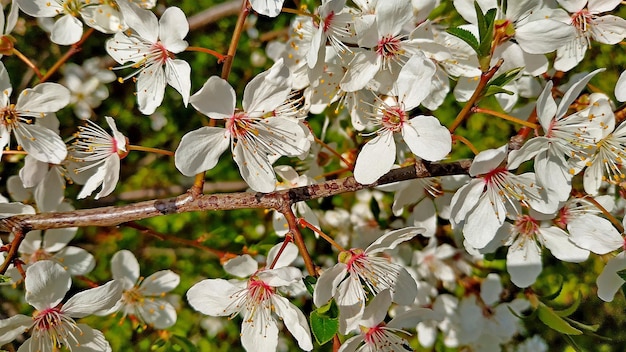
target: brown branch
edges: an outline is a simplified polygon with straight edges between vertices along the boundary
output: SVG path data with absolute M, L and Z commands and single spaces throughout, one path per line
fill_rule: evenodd
M 368 185 L 364 185 L 357 182 L 351 177 L 327 181 L 322 183 L 283 190 L 265 194 L 248 192 L 213 194 L 200 195 L 197 199 L 192 199 L 188 193 L 171 198 L 146 201 L 120 206 L 113 206 L 64 212 L 33 214 L 35 215 L 18 215 L 6 218 L 0 220 L 0 232 L 9 232 L 15 229 L 42 230 L 57 228 L 82 227 L 89 226 L 115 226 L 125 222 L 133 221 L 165 215 L 196 211 L 217 210 L 227 210 L 251 208 L 258 208 L 282 210 L 285 203 L 293 204 L 297 202 L 327 197 L 343 193 L 350 192 L 385 184 L 417 178 L 448 175 L 467 174 L 471 161 L 466 160 L 449 163 L 434 163 L 418 162 L 414 165 L 395 169 L 384 175 L 375 183 Z
M 215 22 L 225 17 L 236 15 L 240 12 L 241 6 L 241 0 L 234 0 L 214 6 L 192 16 L 188 19 L 190 31 L 193 31 L 201 28 L 207 25 Z

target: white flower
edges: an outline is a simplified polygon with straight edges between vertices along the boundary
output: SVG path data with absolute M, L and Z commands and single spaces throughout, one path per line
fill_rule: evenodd
M 16 103 L 12 105 L 9 99 L 12 89 L 9 77 L 4 65 L 0 61 L 0 120 L 0 150 L 9 144 L 11 131 L 13 132 L 18 143 L 28 154 L 40 161 L 56 164 L 60 164 L 65 158 L 68 152 L 65 145 L 57 133 L 37 123 L 38 119 L 44 119 L 47 114 L 55 112 L 69 104 L 70 94 L 66 88 L 57 83 L 42 83 L 31 89 L 26 89 L 21 92 Z
M 207 279 L 200 282 L 191 287 L 187 293 L 188 301 L 193 308 L 204 314 L 212 316 L 226 316 L 233 317 L 239 314 L 243 314 L 241 333 L 242 346 L 248 351 L 271 352 L 276 351 L 278 344 L 278 322 L 272 313 L 278 315 L 283 321 L 285 326 L 296 339 L 300 348 L 309 352 L 313 347 L 310 332 L 306 318 L 299 309 L 278 293 L 278 289 L 286 287 L 300 281 L 302 277 L 301 271 L 294 267 L 287 266 L 294 258 L 294 246 L 290 245 L 285 250 L 287 259 L 282 256 L 276 261 L 274 268 L 256 269 L 256 263 L 250 256 L 246 255 L 232 259 L 224 269 L 236 275 L 252 275 L 246 280 Z M 273 262 L 279 246 L 275 246 L 268 257 L 268 264 Z
M 597 278 L 596 282 L 598 289 L 597 293 L 599 298 L 607 302 L 613 301 L 615 295 L 620 288 L 626 281 L 617 273 L 626 269 L 626 251 L 623 251 L 608 261 L 601 274 Z
M 185 50 L 189 44 L 182 39 L 187 35 L 189 27 L 185 14 L 178 7 L 167 7 L 159 21 L 152 12 L 119 1 L 119 6 L 123 11 L 125 20 L 134 32 L 129 36 L 121 32 L 116 33 L 115 37 L 107 41 L 106 50 L 117 62 L 123 65 L 130 61 L 130 64 L 119 68 L 131 67 L 139 69 L 123 79 L 124 80 L 138 75 L 137 82 L 137 96 L 139 109 L 143 114 L 150 115 L 160 106 L 164 96 L 165 87 L 168 83 L 182 95 L 184 106 L 188 103 L 191 86 L 190 74 L 191 70 L 189 65 L 186 61 L 172 58 L 173 54 L 179 53 Z
M 313 296 L 315 305 L 321 307 L 334 297 L 339 309 L 340 332 L 344 334 L 358 327 L 358 322 L 362 318 L 368 293 L 376 295 L 383 290 L 390 289 L 392 293 L 394 302 L 405 305 L 412 304 L 417 294 L 417 286 L 415 281 L 404 267 L 396 263 L 392 263 L 388 258 L 375 256 L 383 251 L 395 248 L 398 244 L 410 240 L 424 230 L 420 228 L 409 227 L 402 229 L 388 232 L 379 238 L 364 250 L 359 248 L 354 248 L 341 252 L 338 257 L 338 263 L 333 267 L 323 272 L 318 279 Z
M 381 126 L 376 132 L 377 136 L 371 140 L 362 148 L 355 163 L 354 176 L 357 182 L 365 184 L 370 184 L 392 169 L 396 156 L 396 143 L 394 137 L 400 134 L 412 153 L 419 157 L 429 161 L 437 161 L 442 159 L 451 151 L 451 136 L 446 127 L 442 126 L 438 119 L 432 116 L 419 115 L 411 118 L 408 112 L 418 106 L 423 99 L 429 94 L 429 89 L 424 89 L 424 86 L 430 88 L 430 81 L 435 71 L 435 65 L 421 54 L 412 56 L 401 70 L 396 84 L 395 93 L 396 98 L 390 98 L 386 101 L 381 100 L 373 118 L 375 124 Z
M 618 101 L 622 102 L 626 101 L 626 71 L 622 72 L 615 87 L 615 96 Z
M 483 248 L 493 240 L 498 230 L 503 224 L 507 214 L 518 214 L 520 205 L 529 206 L 538 211 L 545 213 L 552 213 L 557 210 L 558 202 L 547 203 L 541 189 L 535 183 L 535 175 L 531 173 L 516 175 L 501 165 L 506 156 L 507 144 L 499 148 L 483 151 L 476 156 L 470 168 L 469 173 L 472 177 L 483 175 L 478 178 L 473 179 L 456 192 L 451 202 L 451 221 L 454 227 L 463 225 L 463 233 L 468 244 L 474 248 L 479 249 Z
M 86 120 L 94 114 L 92 109 L 97 107 L 108 97 L 109 93 L 105 84 L 115 81 L 116 77 L 114 73 L 109 70 L 100 67 L 101 60 L 98 58 L 92 58 L 85 61 L 82 66 L 72 63 L 67 63 L 63 70 L 64 76 L 61 82 L 64 85 L 71 91 L 71 97 L 70 104 L 73 105 L 76 116 L 84 120 Z
M 505 224 L 509 229 L 510 236 L 508 240 L 509 247 L 507 257 L 507 271 L 511 276 L 511 280 L 516 286 L 524 288 L 534 284 L 542 270 L 541 247 L 545 247 L 549 249 L 554 257 L 562 261 L 579 263 L 586 260 L 590 252 L 577 246 L 569 239 L 568 233 L 555 226 L 545 227 L 540 226 L 540 213 L 531 215 L 518 215 L 513 225 Z
M 604 103 L 592 104 L 587 112 L 582 111 L 566 116 L 569 106 L 578 96 L 594 75 L 601 71 L 601 69 L 588 74 L 573 84 L 565 93 L 561 102 L 557 105 L 552 96 L 552 84 L 550 80 L 537 100 L 537 111 L 538 119 L 544 132 L 544 136 L 536 137 L 526 142 L 521 149 L 511 151 L 508 160 L 510 169 L 517 168 L 522 162 L 534 157 L 534 166 L 538 184 L 544 188 L 559 201 L 566 201 L 569 197 L 571 186 L 571 178 L 576 172 L 572 164 L 576 160 L 584 159 L 586 154 L 593 144 L 601 139 L 605 130 L 611 130 L 614 125 L 614 120 L 612 112 Z
M 258 75 L 248 83 L 244 91 L 243 102 L 243 111 L 236 110 L 236 93 L 228 82 L 216 76 L 210 77 L 200 90 L 191 97 L 190 102 L 200 112 L 212 118 L 226 120 L 226 128 L 212 127 L 204 127 L 186 134 L 175 152 L 175 165 L 184 175 L 189 176 L 211 169 L 216 165 L 220 156 L 230 145 L 233 156 L 243 178 L 252 189 L 259 192 L 272 192 L 276 186 L 276 176 L 271 164 L 282 156 L 303 156 L 309 149 L 311 143 L 306 129 L 299 121 L 287 116 L 273 114 L 289 97 L 291 88 L 288 69 L 279 60 L 270 70 Z
M 85 184 L 77 198 L 79 199 L 84 198 L 92 194 L 95 189 L 102 185 L 102 189 L 94 198 L 98 199 L 111 193 L 115 188 L 119 179 L 120 163 L 120 158 L 127 156 L 126 143 L 126 138 L 122 133 L 117 130 L 113 117 L 106 116 L 105 118 L 112 131 L 112 136 L 90 120 L 87 120 L 87 125 L 79 127 L 79 131 L 75 136 L 70 149 L 70 156 L 71 160 L 77 163 L 72 176 L 77 183 Z
M 170 270 L 161 270 L 145 278 L 140 277 L 139 264 L 133 253 L 127 250 L 120 250 L 112 257 L 111 262 L 113 279 L 121 283 L 123 287 L 123 293 L 121 299 L 110 309 L 97 314 L 104 315 L 116 312 L 122 312 L 124 316 L 131 315 L 152 326 L 156 329 L 166 329 L 176 323 L 177 315 L 174 306 L 164 298 L 166 293 L 174 289 L 180 283 L 180 276 Z
M 93 329 L 85 324 L 77 324 L 73 318 L 81 318 L 100 310 L 110 308 L 121 296 L 121 284 L 115 281 L 111 281 L 102 286 L 77 293 L 64 303 L 59 305 L 70 288 L 71 282 L 70 274 L 59 265 L 51 261 L 40 261 L 27 268 L 25 283 L 26 295 L 25 300 L 36 309 L 31 317 L 19 314 L 0 321 L 0 346 L 10 342 L 27 330 L 31 330 L 31 337 L 25 341 L 19 351 L 32 351 L 53 352 L 65 347 L 71 351 L 111 351 L 111 347 L 100 331 Z
M 409 335 L 407 331 L 401 329 L 408 327 L 414 327 L 421 321 L 426 320 L 441 319 L 443 317 L 429 309 L 425 308 L 415 308 L 399 314 L 387 323 L 384 320 L 392 300 L 390 290 L 386 289 L 375 296 L 365 309 L 362 319 L 359 322 L 359 334 L 348 339 L 340 347 L 339 352 L 376 352 L 380 351 L 391 352 L 404 352 L 412 350 L 407 340 L 401 338 L 396 334 L 401 333 Z
M 51 40 L 55 43 L 61 45 L 70 45 L 76 43 L 81 39 L 83 32 L 83 24 L 78 18 L 83 17 L 88 25 L 100 31 L 107 33 L 111 33 L 125 29 L 119 14 L 114 8 L 107 4 L 89 3 L 89 1 L 79 0 L 15 0 L 22 11 L 31 16 L 41 18 L 48 18 L 63 14 L 63 16 L 55 22 L 51 32 Z
M 309 50 L 306 53 L 306 62 L 311 70 L 324 64 L 326 53 L 326 43 L 329 42 L 338 54 L 349 50 L 342 41 L 351 37 L 352 33 L 351 27 L 353 22 L 353 15 L 348 10 L 344 11 L 346 0 L 323 0 L 321 5 L 317 9 L 313 24 L 315 28 L 312 36 Z
M 557 0 L 557 2 L 571 14 L 570 18 L 568 22 L 576 31 L 576 36 L 572 38 L 567 43 L 557 50 L 557 56 L 554 63 L 554 69 L 561 71 L 568 71 L 577 65 L 584 57 L 592 39 L 598 42 L 611 45 L 619 43 L 626 35 L 626 20 L 620 17 L 612 15 L 606 15 L 600 16 L 600 13 L 609 12 L 619 5 L 620 1 L 610 0 L 597 0 L 583 1 Z

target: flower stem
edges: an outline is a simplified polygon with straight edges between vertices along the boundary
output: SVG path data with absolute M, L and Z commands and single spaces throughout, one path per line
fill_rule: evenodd
M 18 50 L 15 48 L 13 48 L 12 53 L 25 63 L 28 67 L 32 69 L 39 79 L 42 79 L 43 76 L 37 66 L 29 59 Z
M 88 39 L 95 30 L 93 28 L 89 28 L 83 35 L 79 41 L 71 46 L 67 52 L 49 69 L 44 76 L 40 78 L 40 83 L 46 82 L 54 73 L 59 70 L 59 68 L 75 54 L 79 52 L 83 43 Z
M 293 242 L 293 236 L 290 234 L 288 234 L 280 247 L 278 252 L 269 267 L 269 269 L 273 269 L 284 251 L 289 242 Z
M 459 113 L 448 130 L 452 133 L 470 116 L 472 112 L 471 110 L 480 99 L 482 98 L 484 89 L 487 85 L 489 81 L 495 74 L 501 66 L 505 60 L 500 59 L 494 66 L 487 71 L 482 73 L 480 79 L 479 83 L 476 88 L 473 94 Z
M 505 120 L 520 124 L 524 126 L 533 129 L 539 128 L 537 124 L 519 119 L 509 115 L 488 109 L 477 107 L 475 106 L 470 110 L 474 113 L 482 113 L 487 114 L 504 119 Z
M 343 156 L 331 147 L 326 143 L 313 134 L 315 142 L 319 144 L 342 161 L 350 170 L 354 170 L 354 165 L 343 157 Z
M 307 249 L 301 232 L 298 225 L 298 220 L 292 210 L 290 205 L 286 204 L 280 211 L 285 217 L 288 223 L 289 231 L 293 237 L 294 241 L 299 250 L 299 252 L 302 257 L 304 261 L 305 266 L 310 275 L 316 277 L 318 276 L 312 259 Z
M 480 152 L 478 150 L 469 140 L 462 136 L 458 135 L 452 135 L 453 140 L 457 140 L 459 141 L 465 145 L 471 150 L 474 155 L 476 155 Z
M 303 11 L 301 8 L 300 10 L 296 9 L 287 8 L 283 8 L 281 11 L 281 12 L 294 14 L 304 16 L 315 18 L 317 17 L 313 14 L 309 12 Z
M 297 223 L 301 226 L 308 228 L 316 233 L 325 240 L 340 251 L 344 251 L 346 250 L 329 236 L 319 229 L 304 219 L 303 218 L 299 218 Z
M 156 148 L 148 147 L 133 145 L 127 145 L 128 150 L 140 151 L 159 154 L 164 155 L 170 156 L 174 156 L 174 152 L 166 150 L 164 150 Z
M 28 152 L 27 152 L 23 150 L 5 150 L 1 152 L 3 153 L 1 154 L 6 155 L 28 155 Z
M 221 63 L 225 61 L 228 56 L 217 52 L 211 49 L 200 47 L 190 46 L 185 49 L 185 51 L 191 51 L 207 53 L 217 58 L 218 59 L 218 63 Z
M 221 76 L 224 80 L 228 80 L 234 59 L 237 49 L 244 27 L 245 21 L 250 11 L 248 0 L 243 0 L 242 5 L 231 40 L 227 54 L 227 56 L 223 62 L 224 64 Z

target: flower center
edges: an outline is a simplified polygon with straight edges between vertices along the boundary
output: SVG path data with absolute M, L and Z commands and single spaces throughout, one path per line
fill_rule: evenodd
M 30 262 L 32 263 L 43 260 L 47 260 L 53 257 L 52 256 L 52 255 L 44 250 L 44 249 L 41 248 L 32 253 L 30 257 Z
M 384 325 L 384 323 L 382 323 L 378 325 L 377 326 L 368 328 L 366 327 L 360 326 L 361 331 L 364 333 L 364 340 L 367 344 L 371 345 L 375 345 L 380 339 L 380 335 L 384 333 L 382 328 Z
M 400 55 L 404 53 L 404 51 L 401 47 L 399 38 L 391 35 L 386 35 L 388 36 L 384 36 L 380 39 L 376 48 L 376 53 L 385 59 L 390 59 Z
M 536 235 L 538 232 L 539 224 L 537 220 L 528 215 L 523 215 L 518 218 L 515 222 L 515 227 L 518 232 L 523 235 L 529 237 Z
M 63 345 L 69 346 L 72 344 L 77 344 L 78 342 L 73 334 L 82 334 L 81 330 L 73 319 L 65 314 L 57 307 L 53 308 L 48 308 L 34 313 L 33 318 L 34 323 L 32 335 L 38 339 L 49 339 L 54 350 L 61 347 Z
M 330 12 L 323 20 L 323 32 L 326 33 L 329 29 L 331 25 L 333 18 L 335 17 L 335 13 L 334 12 Z
M 252 125 L 246 114 L 242 112 L 239 112 L 234 114 L 231 118 L 227 120 L 226 125 L 227 129 L 234 138 L 238 139 L 247 134 L 248 133 L 258 134 L 258 132 Z
M 492 183 L 498 184 L 502 177 L 502 175 L 506 175 L 509 171 L 507 169 L 503 167 L 499 167 L 492 170 L 485 174 L 484 179 L 487 184 L 494 184 Z
M 251 277 L 248 283 L 249 297 L 251 297 L 254 302 L 263 302 L 270 299 L 272 294 L 274 294 L 274 289 L 263 281 L 255 277 Z
M 63 9 L 65 13 L 73 16 L 74 17 L 79 17 L 80 15 L 80 11 L 83 5 L 82 6 L 82 1 L 74 0 L 68 0 L 63 3 Z
M 590 30 L 592 25 L 593 15 L 586 9 L 582 9 L 571 16 L 572 25 L 576 28 L 579 33 L 586 33 Z
M 347 265 L 347 271 L 351 271 L 355 265 L 355 261 L 356 262 L 361 258 L 365 257 L 365 252 L 361 249 L 357 248 L 341 252 L 338 257 L 338 262 L 343 263 Z
M 17 126 L 19 119 L 19 115 L 15 108 L 15 104 L 11 104 L 7 106 L 0 109 L 0 123 L 6 127 L 10 131 Z
M 165 47 L 161 41 L 157 41 L 157 42 L 151 45 L 150 52 L 152 53 L 154 60 L 160 63 L 160 64 L 164 64 L 167 60 L 168 58 L 173 57 L 173 53 L 172 55 Z
M 401 108 L 397 106 L 389 107 L 383 110 L 382 125 L 387 129 L 391 131 L 396 132 L 401 131 L 403 123 L 407 121 L 407 115 L 405 111 Z
M 144 300 L 145 299 L 138 286 L 134 286 L 134 287 L 128 290 L 124 291 L 122 298 L 123 302 L 129 305 L 133 305 L 142 304 Z

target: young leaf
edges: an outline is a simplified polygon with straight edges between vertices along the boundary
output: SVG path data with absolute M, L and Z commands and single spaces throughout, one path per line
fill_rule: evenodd
M 339 325 L 338 318 L 332 318 L 320 313 L 317 310 L 310 313 L 310 319 L 311 329 L 315 338 L 319 345 L 322 345 L 333 339 L 332 338 L 338 331 Z
M 469 31 L 461 28 L 455 27 L 457 28 L 448 28 L 447 31 L 450 34 L 457 37 L 465 42 L 478 54 L 479 52 L 479 43 L 476 37 Z
M 567 322 L 553 311 L 554 310 L 541 302 L 537 309 L 539 319 L 545 324 L 549 327 L 555 330 L 564 334 L 573 335 L 579 335 L 583 332 L 573 327 Z
M 569 307 L 563 310 L 555 310 L 555 313 L 561 317 L 567 317 L 572 314 L 577 310 L 582 300 L 581 297 L 583 296 L 579 293 L 576 298 L 575 302 Z

